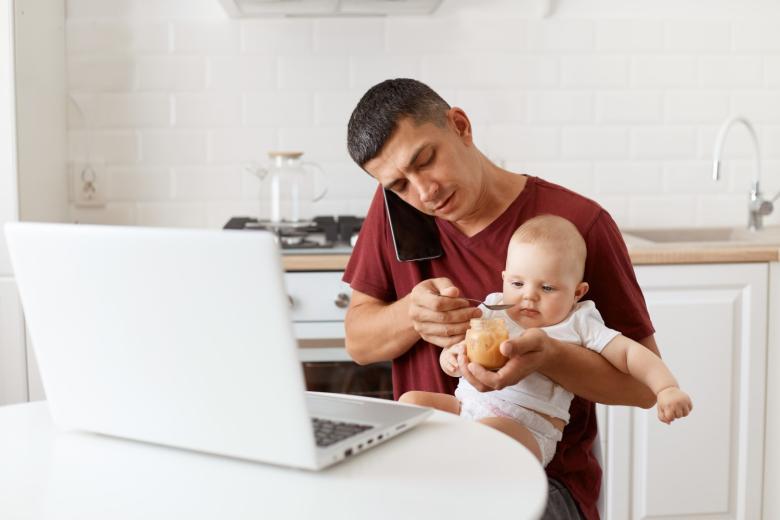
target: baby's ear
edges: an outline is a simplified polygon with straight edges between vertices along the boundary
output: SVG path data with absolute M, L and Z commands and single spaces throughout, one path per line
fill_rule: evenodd
M 589 289 L 589 284 L 586 282 L 583 282 L 579 283 L 575 291 L 575 295 L 576 301 L 579 301 L 586 294 Z
M 502 280 L 504 280 L 505 282 L 506 276 L 506 272 L 505 270 L 501 272 Z

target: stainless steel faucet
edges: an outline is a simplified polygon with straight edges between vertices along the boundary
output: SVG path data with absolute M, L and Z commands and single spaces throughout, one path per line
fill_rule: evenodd
M 756 133 L 751 123 L 746 117 L 737 115 L 726 119 L 720 129 L 716 139 L 713 162 L 713 180 L 718 181 L 720 177 L 720 158 L 724 141 L 727 134 L 732 125 L 736 123 L 741 123 L 746 127 L 753 142 L 755 159 L 754 176 L 749 194 L 748 215 L 748 229 L 755 231 L 763 228 L 763 217 L 772 213 L 774 201 L 780 198 L 780 192 L 771 199 L 764 199 L 760 189 L 760 154 L 758 141 Z

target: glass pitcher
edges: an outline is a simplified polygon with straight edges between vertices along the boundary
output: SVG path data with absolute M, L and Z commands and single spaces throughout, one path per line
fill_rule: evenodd
M 305 222 L 311 218 L 309 205 L 320 200 L 327 194 L 327 188 L 324 183 L 324 172 L 318 164 L 300 160 L 304 152 L 290 151 L 272 151 L 268 153 L 269 159 L 269 167 L 260 167 L 254 166 L 250 171 L 258 177 L 267 186 L 270 208 L 270 222 L 275 223 L 287 222 L 294 223 Z

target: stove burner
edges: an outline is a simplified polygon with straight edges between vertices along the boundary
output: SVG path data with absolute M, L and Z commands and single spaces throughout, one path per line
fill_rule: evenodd
M 364 218 L 350 215 L 342 216 L 326 216 L 314 217 L 312 221 L 292 222 L 281 222 L 261 221 L 255 218 L 245 217 L 233 217 L 222 227 L 226 229 L 255 230 L 270 230 L 277 234 L 283 249 L 326 249 L 338 246 L 351 247 L 351 239 L 359 230 Z M 313 234 L 324 235 L 324 241 L 312 240 L 309 236 Z

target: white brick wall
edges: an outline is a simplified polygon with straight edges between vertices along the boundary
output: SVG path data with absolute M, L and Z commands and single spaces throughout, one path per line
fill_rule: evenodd
M 598 94 L 598 121 L 604 123 L 621 123 L 626 124 L 661 123 L 663 118 L 663 94 L 655 90 L 615 90 L 613 91 L 605 91 Z
M 142 91 L 151 90 L 157 90 L 173 93 L 183 91 L 200 91 L 204 89 L 206 77 L 206 61 L 204 57 L 200 56 L 185 57 L 181 56 L 170 57 L 166 56 L 150 56 L 148 57 L 139 57 L 135 62 L 135 70 L 137 74 L 137 88 Z
M 600 51 L 613 51 L 637 53 L 642 52 L 653 52 L 662 51 L 664 44 L 664 23 L 656 21 L 625 20 L 610 20 L 598 22 L 596 26 L 596 48 Z
M 229 92 L 216 94 L 208 93 L 183 93 L 174 95 L 173 114 L 172 121 L 174 126 L 183 128 L 190 127 L 206 128 L 219 127 L 235 127 L 241 125 L 243 108 L 241 94 Z
M 594 121 L 594 93 L 587 91 L 568 90 L 564 91 L 544 91 L 529 92 L 528 98 L 530 121 L 536 123 L 567 123 L 571 124 L 582 123 L 590 123 Z M 500 112 L 502 108 L 498 104 L 493 111 Z M 484 123 L 491 123 L 488 118 Z M 463 106 L 471 107 L 470 103 Z M 503 105 L 505 102 L 500 100 Z
M 201 22 L 175 23 L 173 29 L 173 50 L 177 53 L 191 53 L 195 54 L 210 53 L 230 54 L 238 51 L 240 43 L 240 33 L 230 26 L 218 21 L 211 22 Z
M 560 2 L 553 17 L 538 20 L 532 7 L 492 1 L 470 9 L 465 2 L 448 4 L 430 17 L 253 19 L 228 19 L 215 0 L 69 0 L 67 30 L 69 92 L 69 154 L 72 161 L 92 160 L 102 165 L 107 202 L 104 208 L 71 208 L 73 221 L 127 224 L 220 227 L 231 215 L 267 213 L 262 184 L 244 168 L 264 161 L 269 149 L 296 148 L 325 168 L 329 184 L 328 196 L 314 209 L 318 213 L 364 213 L 374 188 L 373 181 L 349 160 L 345 147 L 345 127 L 352 108 L 367 88 L 388 77 L 419 77 L 468 114 L 474 124 L 475 140 L 487 155 L 514 170 L 537 175 L 565 185 L 602 203 L 622 226 L 741 225 L 745 220 L 745 197 L 752 174 L 752 145 L 743 129 L 734 127 L 724 150 L 723 180 L 717 184 L 710 179 L 712 147 L 720 122 L 731 113 L 742 113 L 754 121 L 761 141 L 765 190 L 780 190 L 780 34 L 777 30 L 780 4 L 718 0 L 706 5 L 696 0 L 661 1 L 630 8 L 619 0 Z M 780 211 L 769 220 L 780 224 Z
M 617 128 L 593 126 L 579 127 L 569 126 L 562 129 L 562 146 L 561 155 L 566 158 L 587 159 L 627 159 L 629 155 L 629 134 L 627 128 Z

